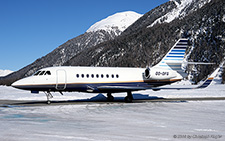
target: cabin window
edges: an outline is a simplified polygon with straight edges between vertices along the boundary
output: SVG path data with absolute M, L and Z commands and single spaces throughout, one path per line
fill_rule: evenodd
M 111 75 L 113 79 L 114 77 L 113 73 L 112 75 Z
M 79 74 L 76 74 L 76 77 L 79 78 Z
M 45 72 L 46 71 L 42 71 L 39 75 L 43 75 Z
M 86 77 L 89 78 L 89 74 L 87 74 Z
M 34 74 L 35 76 L 40 75 L 38 74 L 42 71 L 39 71 Z
M 109 78 L 109 75 L 107 73 L 106 77 Z
M 96 74 L 96 77 L 99 78 L 99 76 L 100 75 Z
M 101 78 L 104 78 L 104 76 L 105 75 L 101 74 Z
M 94 78 L 94 74 L 91 74 L 91 77 Z
M 116 74 L 116 78 L 119 78 L 119 76 L 120 75 Z
M 84 74 L 82 74 L 81 77 L 84 78 Z
M 45 71 L 47 72 L 43 75 L 51 75 L 51 72 L 49 71 Z

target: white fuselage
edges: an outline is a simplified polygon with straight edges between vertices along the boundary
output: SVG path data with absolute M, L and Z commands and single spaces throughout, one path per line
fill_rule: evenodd
M 73 91 L 96 92 L 115 92 L 130 91 L 139 90 L 137 87 L 141 89 L 147 89 L 151 87 L 155 87 L 175 82 L 181 80 L 181 76 L 177 76 L 175 71 L 167 70 L 151 69 L 149 78 L 145 78 L 145 68 L 128 68 L 106 67 L 66 67 L 51 67 L 42 69 L 33 75 L 29 77 L 19 80 L 12 84 L 12 86 L 23 89 L 34 91 Z

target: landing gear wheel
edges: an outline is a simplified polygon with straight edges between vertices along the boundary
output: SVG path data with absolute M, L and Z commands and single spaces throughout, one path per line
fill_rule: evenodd
M 132 103 L 132 101 L 133 99 L 127 96 L 126 96 L 124 100 L 125 100 L 126 103 Z
M 107 101 L 111 102 L 115 99 L 114 98 L 111 94 L 112 93 L 107 93 Z
M 127 95 L 124 100 L 126 101 L 124 102 L 131 103 L 132 103 L 133 99 L 132 93 L 130 92 L 128 92 Z

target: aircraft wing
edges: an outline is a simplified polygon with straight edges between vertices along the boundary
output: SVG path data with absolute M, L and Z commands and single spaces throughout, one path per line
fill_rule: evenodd
M 101 86 L 96 88 L 99 90 L 104 91 L 115 91 L 122 92 L 125 91 L 123 92 L 131 91 L 146 90 L 146 87 L 138 87 L 124 86 Z

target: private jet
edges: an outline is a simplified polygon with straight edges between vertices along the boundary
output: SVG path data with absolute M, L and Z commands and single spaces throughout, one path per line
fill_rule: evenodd
M 136 68 L 114 67 L 82 67 L 64 66 L 52 67 L 44 68 L 38 71 L 31 76 L 22 79 L 17 81 L 12 84 L 13 87 L 25 90 L 29 90 L 33 93 L 39 93 L 39 91 L 44 91 L 46 95 L 47 99 L 47 103 L 51 104 L 49 99 L 53 97 L 51 92 L 59 92 L 63 95 L 63 92 L 71 92 L 76 91 L 80 92 L 97 93 L 106 93 L 108 102 L 114 100 L 112 93 L 126 92 L 127 94 L 124 100 L 127 102 L 132 102 L 133 99 L 132 92 L 135 91 L 151 89 L 157 91 L 155 90 L 165 89 L 165 87 L 161 89 L 161 86 L 167 85 L 175 82 L 180 81 L 188 75 L 182 70 L 182 64 L 188 44 L 188 40 L 183 38 L 178 40 L 175 44 L 163 58 L 159 63 L 152 67 L 142 68 Z M 211 82 L 213 78 L 209 77 L 201 86 L 196 87 L 196 89 L 200 88 L 204 88 L 208 86 Z

